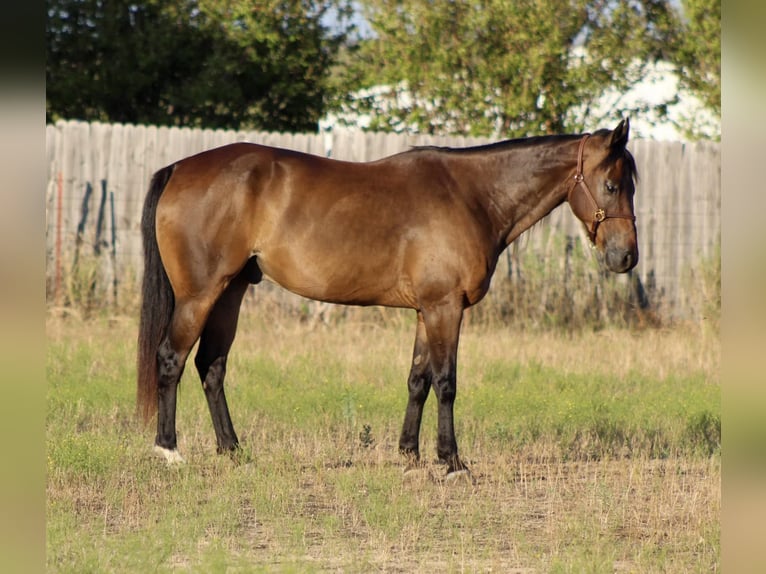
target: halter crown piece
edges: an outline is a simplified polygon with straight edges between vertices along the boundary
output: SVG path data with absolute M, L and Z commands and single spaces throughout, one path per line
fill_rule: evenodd
M 584 191 L 586 196 L 594 208 L 591 222 L 583 221 L 587 226 L 591 241 L 595 241 L 597 230 L 600 223 L 608 218 L 619 218 L 628 219 L 635 221 L 635 216 L 631 214 L 620 214 L 622 213 L 607 214 L 604 209 L 600 208 L 594 196 L 586 183 L 583 172 L 583 154 L 586 141 L 591 135 L 587 132 L 581 140 L 578 151 L 577 165 L 572 184 L 567 195 L 567 200 L 572 206 L 572 198 L 575 190 L 581 187 Z

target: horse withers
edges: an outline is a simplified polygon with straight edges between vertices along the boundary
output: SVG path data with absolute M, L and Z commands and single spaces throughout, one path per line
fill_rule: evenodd
M 158 171 L 152 179 L 143 210 L 144 267 L 138 349 L 138 412 L 146 423 L 157 415 L 155 450 L 172 462 L 182 460 L 177 450 L 175 418 L 177 386 L 192 346 L 199 340 L 195 362 L 209 406 L 219 453 L 239 448 L 223 388 L 227 357 L 235 336 L 240 305 L 248 286 L 267 278 L 298 295 L 320 301 L 353 305 L 379 305 L 414 309 L 417 314 L 416 336 L 408 382 L 409 396 L 399 443 L 400 451 L 415 462 L 420 456 L 419 434 L 424 404 L 433 387 L 438 405 L 437 453 L 449 476 L 468 471 L 459 455 L 452 418 L 456 392 L 456 358 L 463 311 L 485 297 L 500 254 L 513 240 L 566 200 L 610 270 L 623 273 L 637 265 L 638 253 L 633 201 L 636 166 L 628 149 L 629 123 L 625 119 L 613 130 L 599 130 L 591 134 L 533 137 L 462 149 L 421 147 L 369 163 L 352 163 L 248 143 L 235 143 L 190 156 Z

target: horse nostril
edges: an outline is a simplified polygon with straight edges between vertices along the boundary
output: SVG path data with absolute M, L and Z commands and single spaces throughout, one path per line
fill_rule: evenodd
M 607 251 L 606 256 L 606 261 L 608 266 L 612 271 L 620 273 L 625 272 L 633 268 L 636 263 L 636 256 L 633 250 L 612 249 Z

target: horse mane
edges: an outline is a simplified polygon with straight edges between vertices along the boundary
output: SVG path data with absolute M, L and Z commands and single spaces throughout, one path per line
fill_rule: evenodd
M 412 146 L 411 152 L 426 151 L 441 152 L 455 154 L 461 154 L 480 153 L 498 151 L 504 151 L 518 147 L 526 147 L 566 142 L 582 137 L 582 135 L 574 134 L 558 134 L 556 135 L 546 135 L 509 139 L 491 143 L 465 147 L 455 147 L 431 145 L 417 146 Z
M 531 147 L 562 143 L 582 138 L 584 134 L 557 134 L 553 135 L 547 135 L 508 139 L 492 143 L 465 147 L 457 147 L 430 145 L 412 146 L 409 152 L 432 152 L 454 154 L 458 155 L 465 154 L 495 152 L 505 151 L 519 147 Z M 604 162 L 613 162 L 620 157 L 624 160 L 634 182 L 638 183 L 639 175 L 635 159 L 627 148 L 619 156 L 611 155 L 606 158 Z M 590 135 L 597 136 L 608 136 L 612 130 L 603 128 L 595 131 Z

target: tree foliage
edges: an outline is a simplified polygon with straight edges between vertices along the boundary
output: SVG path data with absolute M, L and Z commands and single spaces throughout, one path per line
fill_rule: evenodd
M 63 118 L 151 124 L 312 132 L 328 110 L 371 116 L 370 129 L 508 137 L 582 130 L 626 115 L 643 115 L 652 105 L 660 117 L 678 98 L 655 104 L 621 102 L 604 111 L 603 94 L 624 93 L 646 77 L 653 64 L 661 60 L 674 63 L 681 79 L 681 87 L 693 92 L 720 118 L 720 4 L 714 0 L 681 0 L 681 11 L 672 0 L 317 0 L 46 0 L 47 121 Z M 351 13 L 356 9 L 366 18 L 371 33 L 352 42 Z
M 363 112 L 383 108 L 388 113 L 372 119 L 372 129 L 400 130 L 411 129 L 427 133 L 518 136 L 578 129 L 589 122 L 599 99 L 609 89 L 626 90 L 640 80 L 652 63 L 671 56 L 678 28 L 678 15 L 665 0 L 538 0 L 523 2 L 500 0 L 360 0 L 375 37 L 361 43 L 353 79 L 363 86 L 388 86 L 350 105 Z M 614 109 L 613 116 L 641 110 Z
M 683 20 L 676 60 L 682 85 L 694 93 L 713 111 L 720 117 L 721 109 L 721 5 L 720 0 L 683 0 Z
M 347 0 L 76 0 L 47 0 L 46 40 L 47 120 L 63 118 L 169 125 L 303 131 L 314 130 L 327 105 L 330 69 L 348 30 L 339 25 L 331 32 L 324 23 L 328 11 L 336 11 L 340 19 L 351 10 Z

